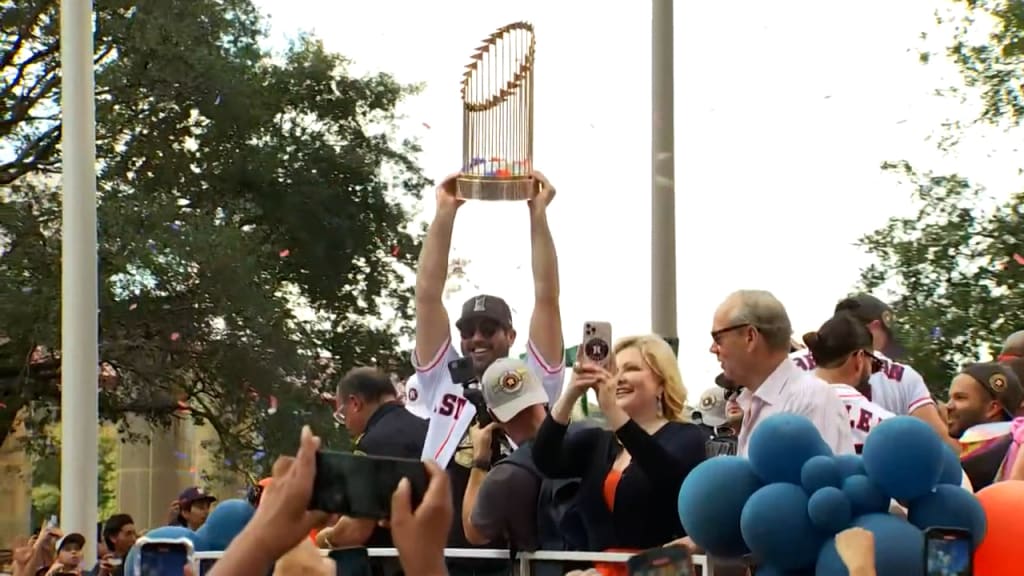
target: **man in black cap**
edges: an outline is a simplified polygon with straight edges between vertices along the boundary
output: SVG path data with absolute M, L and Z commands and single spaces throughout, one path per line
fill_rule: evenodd
M 413 362 L 420 391 L 431 408 L 431 422 L 424 453 L 445 467 L 454 459 L 455 466 L 449 468 L 457 517 L 461 517 L 461 503 L 473 461 L 471 444 L 467 432 L 473 418 L 473 409 L 465 409 L 466 400 L 458 383 L 454 384 L 448 367 L 461 356 L 453 344 L 449 317 L 442 300 L 449 269 L 449 254 L 456 213 L 464 201 L 456 196 L 456 174 L 445 179 L 436 190 L 436 213 L 424 240 L 417 269 L 415 343 Z M 551 403 L 560 396 L 564 377 L 564 352 L 559 301 L 559 283 L 557 258 L 547 218 L 547 208 L 555 195 L 555 189 L 541 173 L 535 172 L 530 175 L 535 181 L 534 194 L 528 203 L 531 231 L 533 283 L 535 299 L 529 327 L 526 363 L 541 381 Z M 478 295 L 466 301 L 456 324 L 462 357 L 469 359 L 478 380 L 494 360 L 508 356 L 517 336 L 509 305 L 498 296 Z M 449 546 L 462 546 L 466 541 L 459 522 L 455 524 Z M 449 565 L 451 573 L 461 572 L 457 566 Z M 507 242 L 507 238 L 496 237 L 494 241 Z M 518 277 L 510 269 L 509 279 Z M 432 432 L 447 427 L 443 434 Z
M 1024 390 L 1015 372 L 1009 367 L 999 363 L 987 362 L 966 365 L 953 380 L 950 387 L 948 405 L 949 435 L 958 439 L 967 436 L 969 440 L 964 443 L 961 457 L 963 466 L 975 490 L 980 490 L 994 482 L 1007 478 L 1011 470 L 1003 468 L 1003 463 L 1012 442 L 1010 424 L 1019 411 L 1024 397 Z
M 921 374 L 909 365 L 896 361 L 904 359 L 905 351 L 894 335 L 895 315 L 891 307 L 881 300 L 869 294 L 859 294 L 841 300 L 835 307 L 835 314 L 847 313 L 863 322 L 872 334 L 874 356 L 878 361 L 878 370 L 872 374 L 866 386 L 853 386 L 871 402 L 896 415 L 910 415 L 925 421 L 949 446 L 959 449 L 957 442 L 948 436 L 946 423 L 941 416 Z M 803 370 L 812 371 L 817 367 L 809 350 L 798 350 L 790 356 Z
M 217 501 L 217 498 L 206 492 L 200 487 L 192 486 L 185 489 L 179 496 L 176 502 L 178 514 L 175 525 L 186 527 L 194 531 L 199 529 L 205 522 L 211 509 L 212 504 Z

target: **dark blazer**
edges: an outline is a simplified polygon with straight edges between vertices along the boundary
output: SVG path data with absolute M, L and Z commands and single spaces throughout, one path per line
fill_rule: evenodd
M 567 427 L 555 422 L 549 415 L 540 428 L 533 446 L 534 463 L 540 471 L 550 478 L 581 478 L 578 505 L 588 533 L 589 550 L 597 551 L 612 548 L 646 549 L 659 546 L 685 535 L 677 511 L 678 494 L 683 481 L 690 471 L 706 458 L 705 444 L 706 436 L 697 425 L 670 421 L 651 436 L 631 419 L 615 432 L 598 429 L 585 429 L 566 435 Z M 630 453 L 632 460 L 623 472 L 616 491 L 614 512 L 609 510 L 603 496 L 603 488 L 606 477 L 623 447 Z

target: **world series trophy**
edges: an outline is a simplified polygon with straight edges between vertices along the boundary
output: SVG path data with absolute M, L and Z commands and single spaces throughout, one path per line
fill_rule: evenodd
M 463 104 L 463 163 L 457 182 L 456 196 L 466 199 L 518 201 L 529 199 L 536 184 L 530 177 L 533 167 L 533 103 L 535 40 L 532 24 L 517 22 L 502 27 L 486 38 L 473 55 L 463 74 L 461 93 Z

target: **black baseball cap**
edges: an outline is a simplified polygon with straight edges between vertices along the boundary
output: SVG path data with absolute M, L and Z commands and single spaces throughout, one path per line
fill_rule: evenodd
M 209 494 L 199 487 L 194 486 L 185 489 L 180 495 L 178 499 L 179 502 L 182 507 L 189 507 L 192 503 L 204 501 L 213 502 L 217 500 L 217 498 Z
M 835 307 L 835 313 L 845 312 L 867 324 L 878 320 L 888 337 L 888 342 L 881 352 L 886 356 L 893 359 L 901 359 L 905 357 L 905 349 L 895 336 L 893 330 L 895 315 L 891 307 L 880 299 L 869 294 L 858 294 L 841 300 Z
M 494 320 L 507 329 L 512 327 L 512 321 L 511 310 L 507 303 L 501 298 L 489 295 L 479 295 L 471 298 L 464 303 L 460 317 L 456 322 L 456 328 L 462 330 L 466 323 L 474 320 L 487 319 Z
M 66 545 L 73 544 L 77 544 L 78 548 L 80 549 L 84 547 L 86 540 L 82 534 L 73 532 L 65 535 L 57 541 L 56 549 L 59 553 Z

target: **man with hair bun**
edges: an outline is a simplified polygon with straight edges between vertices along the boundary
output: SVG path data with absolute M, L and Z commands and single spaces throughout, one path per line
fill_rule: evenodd
M 950 446 L 958 449 L 957 443 L 947 435 L 946 425 L 920 373 L 907 364 L 899 362 L 906 354 L 895 334 L 895 313 L 888 304 L 869 294 L 859 294 L 841 300 L 835 307 L 835 313 L 846 313 L 862 322 L 870 334 L 874 357 L 879 361 L 878 370 L 873 373 L 866 384 L 853 384 L 861 394 L 876 405 L 897 415 L 909 415 L 920 419 L 929 425 Z M 802 369 L 808 371 L 815 370 L 817 364 L 814 354 L 807 349 L 791 353 L 792 360 Z

